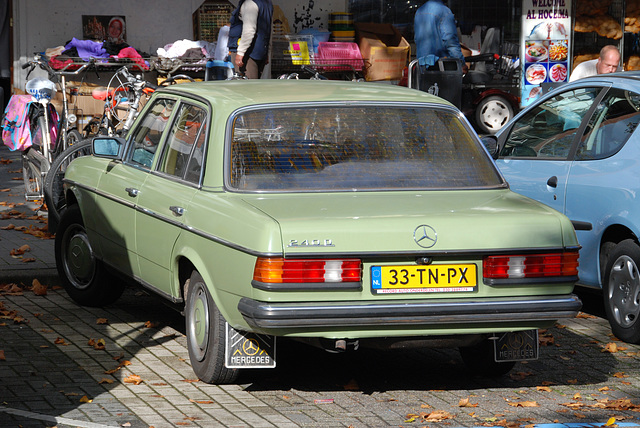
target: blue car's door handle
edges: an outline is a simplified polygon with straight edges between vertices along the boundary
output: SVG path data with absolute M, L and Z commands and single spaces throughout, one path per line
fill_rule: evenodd
M 549 186 L 555 188 L 557 187 L 558 181 L 557 176 L 553 176 L 548 179 L 547 184 Z

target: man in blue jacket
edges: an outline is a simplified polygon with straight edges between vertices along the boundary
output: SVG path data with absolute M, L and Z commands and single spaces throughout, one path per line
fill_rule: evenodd
M 440 58 L 456 58 L 462 62 L 463 71 L 467 71 L 459 40 L 454 16 L 450 9 L 444 4 L 442 0 L 429 0 L 417 10 L 414 19 L 414 28 L 416 48 L 416 57 L 419 59 L 423 58 L 427 65 L 432 65 Z
M 237 7 L 232 13 L 230 21 L 229 40 L 228 45 L 231 56 L 237 71 L 251 79 L 260 78 L 263 70 L 268 61 L 271 33 L 273 6 L 271 0 L 240 0 Z

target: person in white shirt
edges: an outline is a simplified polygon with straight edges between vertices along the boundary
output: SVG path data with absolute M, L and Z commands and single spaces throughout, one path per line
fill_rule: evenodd
M 577 65 L 570 75 L 569 83 L 585 77 L 611 73 L 618 71 L 622 71 L 619 65 L 621 56 L 617 47 L 612 45 L 607 45 L 602 48 L 600 52 L 599 58 L 583 62 Z
M 251 79 L 260 78 L 265 65 L 268 61 L 272 23 L 273 7 L 271 0 L 240 0 L 236 9 L 232 13 L 230 21 L 229 39 L 228 44 L 232 60 L 238 72 Z

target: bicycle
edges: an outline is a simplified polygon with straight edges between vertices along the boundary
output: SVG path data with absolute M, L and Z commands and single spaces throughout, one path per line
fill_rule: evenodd
M 95 88 L 92 93 L 93 98 L 105 102 L 104 111 L 102 117 L 92 119 L 84 129 L 86 135 L 90 136 L 101 135 L 124 135 L 132 126 L 140 110 L 142 100 L 148 97 L 159 87 L 130 72 L 128 68 L 124 66 L 117 70 L 110 80 L 106 88 Z M 160 86 L 166 86 L 174 83 L 179 80 L 195 81 L 192 77 L 183 74 L 167 77 Z
M 34 99 L 29 105 L 31 145 L 22 152 L 23 170 L 23 177 L 25 188 L 25 200 L 41 200 L 44 196 L 43 182 L 53 160 L 56 156 L 69 146 L 81 140 L 82 136 L 78 130 L 74 128 L 75 115 L 69 114 L 66 92 L 66 76 L 80 74 L 93 64 L 93 59 L 74 70 L 69 70 L 70 64 L 59 70 L 53 70 L 41 55 L 37 55 L 34 59 L 24 64 L 23 69 L 30 68 L 27 79 L 36 66 L 47 72 L 49 79 L 39 78 L 32 79 L 27 82 L 25 89 Z M 51 102 L 57 89 L 57 85 L 61 88 L 63 95 L 63 104 L 60 117 Z
M 99 118 L 92 119 L 86 126 L 84 130 L 89 137 L 69 147 L 56 157 L 46 175 L 44 183 L 44 196 L 48 211 L 48 225 L 50 233 L 55 233 L 62 212 L 66 206 L 66 201 L 64 197 L 63 180 L 66 169 L 71 162 L 78 157 L 91 154 L 91 146 L 93 137 L 102 135 L 115 136 L 124 136 L 132 126 L 141 109 L 142 99 L 151 95 L 159 86 L 145 80 L 131 73 L 125 65 L 116 71 L 110 80 L 106 89 L 95 90 L 92 94 L 94 98 L 105 102 L 103 115 Z M 176 83 L 180 79 L 195 81 L 188 75 L 176 75 L 166 79 L 160 86 L 165 86 Z M 125 114 L 119 115 L 119 111 Z

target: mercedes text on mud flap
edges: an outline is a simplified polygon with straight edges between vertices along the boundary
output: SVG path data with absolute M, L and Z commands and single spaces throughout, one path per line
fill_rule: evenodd
M 507 373 L 515 362 L 497 362 L 494 355 L 495 336 L 552 327 L 557 320 L 577 315 L 582 302 L 572 293 L 577 274 L 579 249 L 573 227 L 564 215 L 511 191 L 465 118 L 451 104 L 425 93 L 384 84 L 325 81 L 277 80 L 186 83 L 155 91 L 126 137 L 96 137 L 92 144 L 93 155 L 71 161 L 64 176 L 66 205 L 56 236 L 56 261 L 68 294 L 82 305 L 106 305 L 121 297 L 125 277 L 164 297 L 184 311 L 190 364 L 199 378 L 209 383 L 233 383 L 242 367 L 271 367 L 277 363 L 276 348 L 267 339 L 300 341 L 334 352 L 402 345 L 457 346 L 470 369 L 489 376 Z

